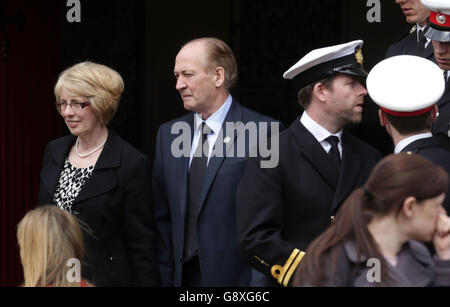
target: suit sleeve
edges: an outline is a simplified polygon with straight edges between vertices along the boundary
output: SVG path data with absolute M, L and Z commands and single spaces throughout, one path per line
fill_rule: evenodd
M 153 170 L 152 184 L 153 212 L 157 233 L 157 238 L 156 243 L 158 264 L 162 279 L 162 285 L 168 287 L 173 286 L 174 267 L 173 260 L 172 241 L 171 218 L 169 205 L 164 182 L 163 175 L 162 132 L 162 127 L 158 132 L 155 159 Z
M 160 286 L 160 278 L 156 260 L 155 243 L 155 229 L 151 215 L 151 175 L 148 157 L 142 156 L 130 166 L 130 170 L 127 177 L 125 201 L 124 206 L 124 219 L 129 251 L 131 257 L 133 276 L 133 286 Z
M 296 269 L 300 263 L 305 253 L 286 241 L 283 235 L 285 210 L 284 209 L 282 179 L 280 175 L 280 168 L 264 169 L 260 167 L 260 159 L 251 159 L 248 163 L 237 192 L 237 223 L 240 251 L 247 261 L 256 269 L 283 286 L 288 286 Z

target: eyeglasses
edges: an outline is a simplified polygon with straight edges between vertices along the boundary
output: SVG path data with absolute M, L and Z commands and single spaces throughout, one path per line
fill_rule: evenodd
M 90 105 L 90 102 L 78 102 L 74 101 L 70 102 L 62 101 L 60 102 L 56 102 L 56 104 L 55 104 L 58 111 L 61 112 L 65 111 L 67 108 L 67 106 L 70 106 L 72 110 L 72 111 L 77 112 L 81 110 Z

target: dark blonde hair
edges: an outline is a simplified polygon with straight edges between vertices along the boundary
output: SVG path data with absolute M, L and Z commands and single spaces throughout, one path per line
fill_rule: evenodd
M 69 213 L 55 206 L 44 206 L 28 212 L 18 225 L 17 234 L 17 238 L 20 249 L 20 254 L 24 275 L 24 287 L 44 287 L 48 286 L 59 287 L 80 287 L 80 283 L 72 283 L 68 281 L 67 274 L 71 268 L 67 266 L 69 260 L 76 259 L 82 264 L 83 258 L 83 237 L 81 229 L 76 219 Z
M 107 126 L 117 112 L 122 94 L 124 90 L 124 81 L 118 72 L 104 65 L 88 62 L 84 62 L 75 65 L 62 72 L 59 77 L 54 91 L 57 101 L 60 101 L 63 89 L 67 91 L 71 94 L 87 98 L 91 104 L 94 111 L 103 126 Z

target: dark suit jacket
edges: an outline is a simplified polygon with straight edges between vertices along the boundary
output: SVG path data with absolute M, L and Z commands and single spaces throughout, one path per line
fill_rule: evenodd
M 200 264 L 203 282 L 205 286 L 248 286 L 251 278 L 251 267 L 242 260 L 239 254 L 236 230 L 236 218 L 235 201 L 236 189 L 248 158 L 244 157 L 211 157 L 206 173 L 201 198 L 202 205 L 198 218 L 198 243 Z M 171 132 L 174 126 L 183 122 L 192 133 L 188 138 L 191 142 L 193 137 L 194 115 L 191 113 L 183 117 L 162 125 L 159 130 L 157 140 L 157 145 L 152 184 L 153 192 L 154 215 L 158 231 L 158 258 L 164 286 L 182 286 L 182 275 L 188 188 L 188 176 L 190 144 L 186 156 L 178 158 L 174 157 L 171 151 L 172 143 L 179 137 L 177 128 L 174 136 Z M 263 116 L 240 105 L 237 101 L 233 101 L 230 109 L 225 119 L 223 128 L 224 137 L 229 136 L 230 142 L 224 147 L 232 148 L 238 138 L 236 133 L 225 130 L 226 123 L 275 122 L 271 118 Z M 216 148 L 223 145 L 225 141 L 217 141 Z M 245 141 L 247 149 L 251 146 L 247 137 Z
M 384 58 L 389 58 L 394 56 L 403 55 L 410 55 L 419 56 L 430 60 L 436 63 L 434 56 L 434 50 L 431 41 L 425 49 L 421 54 L 418 50 L 417 34 L 417 30 L 413 28 L 415 30 L 409 32 L 405 35 L 397 42 L 393 44 L 389 47 L 387 52 Z
M 450 176 L 450 152 L 438 144 L 437 139 L 429 137 L 431 138 L 420 139 L 413 142 L 406 146 L 402 151 L 406 153 L 409 152 L 419 155 L 431 161 L 435 164 L 442 167 Z M 446 197 L 443 204 L 444 208 L 450 213 L 450 186 L 449 186 Z
M 83 268 L 83 277 L 93 282 L 97 286 L 158 286 L 160 281 L 155 255 L 154 230 L 151 217 L 151 205 L 150 189 L 151 179 L 148 158 L 118 136 L 114 131 L 110 130 L 108 139 L 96 165 L 91 178 L 87 181 L 73 204 L 74 212 L 78 213 L 77 217 L 88 225 L 94 235 L 85 235 L 86 257 L 85 261 L 87 265 Z M 48 144 L 45 152 L 41 174 L 41 181 L 38 204 L 43 205 L 52 204 L 53 196 L 58 184 L 59 178 L 66 159 L 76 139 L 74 136 L 67 136 L 53 141 Z
M 269 169 L 260 169 L 258 159 L 251 159 L 247 166 L 238 189 L 237 202 L 237 222 L 241 253 L 253 267 L 267 276 L 266 285 L 275 286 L 276 282 L 289 284 L 292 275 L 301 260 L 300 251 L 305 251 L 309 244 L 327 228 L 342 203 L 350 193 L 364 184 L 372 169 L 381 158 L 381 154 L 367 144 L 344 132 L 342 139 L 343 147 L 343 160 L 340 174 L 331 159 L 317 140 L 301 123 L 299 117 L 289 129 L 280 134 L 280 162 L 277 168 Z
M 446 149 L 450 150 L 450 139 L 449 135 L 450 127 L 450 82 L 446 82 L 446 89 L 443 96 L 437 103 L 439 110 L 439 115 L 436 120 L 433 124 L 432 128 L 432 132 L 434 136 L 441 146 L 445 147 Z

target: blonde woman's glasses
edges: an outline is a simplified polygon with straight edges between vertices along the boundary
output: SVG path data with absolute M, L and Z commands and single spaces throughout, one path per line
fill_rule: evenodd
M 90 102 L 80 102 L 74 101 L 70 102 L 63 101 L 59 102 L 56 102 L 56 107 L 59 112 L 64 112 L 67 108 L 69 105 L 73 111 L 76 112 L 80 111 L 86 107 L 90 105 Z

